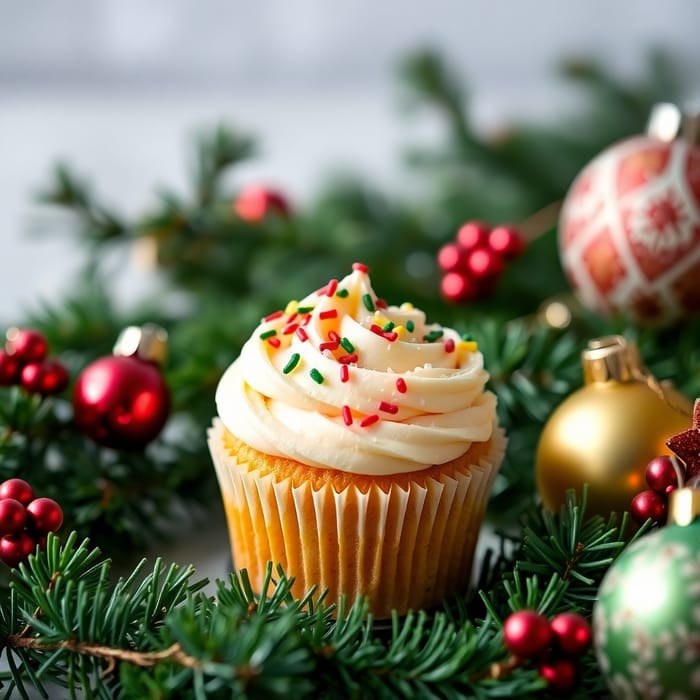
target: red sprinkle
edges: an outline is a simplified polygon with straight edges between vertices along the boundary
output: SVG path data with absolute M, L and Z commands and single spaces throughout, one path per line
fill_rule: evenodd
M 358 356 L 355 352 L 351 354 L 347 354 L 337 358 L 338 362 L 344 365 L 355 363 L 358 361 Z
M 397 390 L 401 393 L 406 393 L 407 391 L 407 386 L 404 379 L 400 377 L 396 379 L 396 386 Z
M 308 340 L 308 336 L 305 330 L 301 327 L 297 327 L 295 332 L 297 336 L 301 342 Z
M 381 333 L 385 339 L 390 342 L 392 342 L 396 341 L 398 337 L 398 333 L 394 331 L 390 331 L 386 332 Z
M 268 322 L 279 318 L 283 316 L 284 315 L 284 311 L 283 310 L 279 310 L 263 318 L 263 322 Z
M 394 414 L 398 413 L 399 409 L 398 405 L 389 403 L 384 401 L 381 401 L 378 406 L 379 410 L 387 413 Z
M 370 272 L 368 266 L 364 264 L 359 262 L 356 262 L 352 264 L 352 269 L 355 270 L 365 273 L 366 273 Z
M 319 350 L 322 351 L 326 350 L 330 350 L 334 351 L 335 350 L 339 347 L 339 343 L 338 342 L 328 341 L 330 342 L 326 342 L 319 344 Z
M 383 336 L 384 332 L 380 326 L 376 324 L 371 324 L 370 329 L 370 331 L 380 336 Z
M 341 338 L 340 337 L 335 331 L 331 330 L 328 333 L 328 337 L 331 342 L 336 342 L 340 343 Z
M 380 420 L 379 416 L 376 414 L 371 414 L 363 418 L 359 425 L 364 428 L 372 425 Z
M 454 351 L 455 347 L 455 343 L 453 339 L 449 338 L 444 341 L 444 348 L 447 353 L 450 353 Z
M 337 279 L 331 279 L 328 283 L 325 292 L 328 297 L 332 297 L 335 293 L 337 289 L 338 283 Z
M 302 321 L 302 325 L 304 326 L 308 325 L 309 322 L 311 318 L 311 314 L 306 314 L 304 320 Z
M 291 313 L 286 320 L 286 323 L 289 324 L 293 322 L 296 318 L 299 315 L 295 312 L 293 313 Z
M 323 320 L 327 319 L 336 318 L 338 315 L 338 311 L 335 309 L 331 309 L 329 310 L 323 311 L 319 313 L 319 318 Z
M 285 326 L 282 330 L 282 334 L 288 335 L 293 333 L 296 332 L 299 327 L 298 323 L 289 323 L 289 324 Z
M 344 422 L 348 426 L 352 425 L 353 419 L 350 407 L 346 405 L 343 405 L 342 410 L 342 414 Z
M 388 308 L 388 302 L 382 298 L 378 298 L 375 300 L 375 304 L 377 308 L 381 308 L 384 309 Z
M 347 365 L 343 364 L 340 368 L 340 374 L 341 382 L 345 383 L 349 380 L 350 376 L 349 371 L 349 369 Z
M 275 337 L 272 337 L 267 339 L 267 341 L 271 346 L 275 348 L 279 348 L 281 344 L 281 342 L 279 338 Z

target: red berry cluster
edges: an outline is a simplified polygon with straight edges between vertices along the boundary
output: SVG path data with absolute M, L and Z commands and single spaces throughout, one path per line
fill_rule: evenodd
M 660 525 L 665 524 L 667 516 L 668 496 L 673 490 L 682 486 L 685 482 L 685 468 L 679 461 L 675 459 L 676 468 L 672 457 L 664 455 L 653 458 L 647 465 L 645 472 L 645 477 L 647 484 L 650 488 L 637 494 L 633 499 L 630 505 L 630 512 L 634 520 L 640 525 L 650 518 Z
M 490 295 L 505 266 L 505 262 L 518 256 L 523 252 L 525 245 L 524 239 L 516 229 L 506 226 L 489 227 L 483 223 L 471 221 L 466 223 L 459 228 L 455 242 L 444 245 L 438 252 L 437 261 L 442 272 L 441 291 L 445 299 L 453 303 L 465 302 Z
M 35 498 L 33 490 L 29 483 L 19 478 L 12 478 L 0 483 L 0 561 L 11 567 L 15 567 L 33 553 L 37 545 L 43 548 L 47 533 L 58 531 L 63 521 L 63 512 L 58 503 L 52 499 L 43 497 Z
M 592 630 L 587 620 L 577 613 L 567 612 L 558 614 L 550 621 L 543 615 L 533 610 L 520 610 L 510 615 L 505 621 L 503 631 L 505 647 L 518 659 L 537 661 L 540 676 L 547 680 L 549 686 L 555 691 L 565 693 L 571 691 L 577 681 L 577 668 L 576 659 L 585 653 L 592 644 Z
M 69 375 L 67 369 L 60 361 L 47 357 L 50 348 L 47 339 L 39 330 L 11 328 L 6 335 L 5 349 L 0 351 L 0 386 L 21 385 L 26 391 L 44 396 L 61 393 L 69 384 Z
M 291 208 L 285 196 L 279 191 L 259 185 L 249 185 L 243 189 L 233 203 L 234 212 L 242 219 L 253 224 L 259 223 L 270 214 L 274 213 L 283 218 L 289 217 Z

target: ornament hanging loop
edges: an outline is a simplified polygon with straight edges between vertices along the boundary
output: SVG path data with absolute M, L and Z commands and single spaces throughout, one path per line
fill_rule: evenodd
M 116 340 L 113 350 L 113 355 L 129 357 L 134 356 L 155 364 L 160 367 L 164 366 L 167 356 L 167 344 L 168 336 L 167 331 L 157 324 L 149 323 L 140 326 L 130 326 L 123 329 Z
M 691 524 L 700 514 L 700 491 L 698 488 L 686 487 L 673 490 L 669 496 L 668 517 L 667 524 L 675 524 L 681 526 L 686 526 Z
M 647 124 L 646 132 L 648 136 L 669 143 L 680 138 L 692 145 L 700 145 L 700 109 L 697 104 L 683 111 L 677 105 L 670 103 L 658 103 L 652 107 Z

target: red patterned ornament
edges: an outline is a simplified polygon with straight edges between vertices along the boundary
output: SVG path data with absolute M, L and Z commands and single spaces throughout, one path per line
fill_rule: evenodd
M 159 368 L 166 358 L 167 334 L 163 329 L 153 324 L 148 324 L 142 327 L 129 327 L 124 330 L 115 344 L 114 354 L 97 360 L 84 369 L 77 379 L 73 397 L 74 416 L 76 424 L 85 434 L 99 444 L 120 449 L 141 449 L 160 433 L 168 417 L 170 408 L 170 393 Z
M 625 313 L 644 323 L 669 323 L 700 309 L 700 286 L 696 283 L 700 272 L 700 149 L 694 136 L 676 140 L 681 114 L 670 105 L 659 105 L 652 115 L 649 135 L 633 137 L 613 145 L 588 164 L 573 183 L 564 201 L 559 228 L 559 242 L 561 261 L 570 282 L 586 306 L 603 313 Z

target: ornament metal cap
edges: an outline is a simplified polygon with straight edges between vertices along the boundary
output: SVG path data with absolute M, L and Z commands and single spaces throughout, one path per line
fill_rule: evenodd
M 643 367 L 636 346 L 628 342 L 622 335 L 611 335 L 589 340 L 587 349 L 582 352 L 582 363 L 584 383 L 615 381 L 625 382 L 636 378 Z
M 113 355 L 129 357 L 135 356 L 160 366 L 164 366 L 167 356 L 167 343 L 168 335 L 166 330 L 156 324 L 148 323 L 141 326 L 129 326 L 123 329 L 117 339 L 113 349 Z
M 700 489 L 688 487 L 672 490 L 669 497 L 667 524 L 674 524 L 682 526 L 686 526 L 692 523 L 696 517 L 700 516 Z

